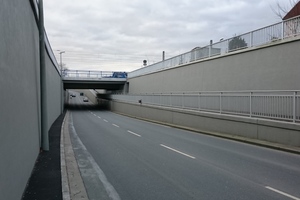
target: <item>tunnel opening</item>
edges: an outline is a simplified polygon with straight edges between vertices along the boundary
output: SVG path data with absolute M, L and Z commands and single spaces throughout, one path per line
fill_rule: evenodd
M 110 91 L 103 90 L 89 89 L 69 89 L 65 90 L 65 99 L 64 108 L 67 110 L 74 110 L 78 111 L 83 110 L 81 111 L 92 110 L 101 110 L 105 111 L 110 110 L 109 102 L 110 100 Z

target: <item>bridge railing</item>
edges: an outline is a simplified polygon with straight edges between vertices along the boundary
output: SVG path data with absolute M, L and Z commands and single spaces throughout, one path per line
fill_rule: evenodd
M 62 75 L 63 73 L 63 79 L 93 79 L 118 78 L 127 78 L 127 74 L 126 72 L 122 72 L 104 71 L 99 71 L 81 70 L 63 70 Z
M 300 16 L 298 16 L 293 18 L 259 29 L 240 35 L 200 48 L 196 48 L 191 51 L 182 54 L 171 58 L 136 70 L 129 73 L 127 78 L 130 78 L 141 75 L 174 67 L 189 63 L 210 57 L 222 55 L 238 50 L 248 48 L 255 47 L 271 43 L 275 41 L 300 35 Z
M 244 116 L 252 118 L 266 118 L 274 120 L 289 121 L 295 123 L 300 123 L 300 91 L 246 91 L 230 92 L 196 92 L 174 93 L 132 94 L 122 95 L 124 94 L 115 94 L 110 97 L 114 100 L 132 103 L 139 103 L 147 105 L 152 105 L 164 107 L 168 107 L 191 110 L 216 113 L 221 114 L 226 114 Z

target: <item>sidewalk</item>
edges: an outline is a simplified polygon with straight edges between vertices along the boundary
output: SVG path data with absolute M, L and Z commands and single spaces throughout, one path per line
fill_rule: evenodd
M 45 151 L 40 153 L 34 167 L 33 171 L 23 195 L 22 200 L 88 200 L 88 198 L 83 181 L 80 174 L 70 138 L 69 131 L 69 112 L 67 111 L 59 116 L 57 120 L 54 122 L 49 131 L 49 137 L 50 151 Z
M 46 151 L 40 152 L 36 162 L 31 176 L 29 180 L 26 188 L 24 192 L 22 200 L 62 200 L 62 195 L 61 172 L 60 150 L 61 128 L 65 115 L 64 113 L 58 117 L 51 127 L 49 131 L 49 145 L 50 151 Z

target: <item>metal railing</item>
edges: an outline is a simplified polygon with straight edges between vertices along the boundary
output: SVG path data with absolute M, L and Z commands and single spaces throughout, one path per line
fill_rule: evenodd
M 259 118 L 266 118 L 274 120 L 288 121 L 296 123 L 300 123 L 300 91 L 240 91 L 238 92 L 195 92 L 175 93 L 163 94 L 165 93 L 155 94 L 129 94 L 125 95 L 121 94 L 115 94 L 111 96 L 113 100 L 135 103 L 140 103 L 142 104 L 176 108 L 224 114 L 236 115 Z
M 125 78 L 126 80 L 126 77 L 118 77 L 113 74 L 117 72 L 109 71 L 99 71 L 81 70 L 63 70 L 62 75 L 63 73 L 63 79 L 95 79 L 118 78 Z M 119 73 L 118 71 L 117 73 Z
M 210 57 L 222 55 L 238 50 L 253 47 L 269 44 L 275 41 L 300 35 L 300 16 L 298 16 L 293 18 L 256 30 L 240 35 L 200 48 L 196 48 L 191 51 L 165 60 L 133 71 L 128 74 L 128 78 L 130 78 L 141 75 L 174 67 L 189 63 Z

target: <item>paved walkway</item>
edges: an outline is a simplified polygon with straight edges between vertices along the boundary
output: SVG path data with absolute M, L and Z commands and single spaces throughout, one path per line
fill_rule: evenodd
M 68 125 L 69 113 L 67 112 L 58 117 L 58 118 L 53 124 L 50 129 L 49 134 L 50 151 L 42 151 L 39 155 L 23 196 L 22 200 L 88 200 L 88 198 L 78 167 L 74 154 L 70 138 Z
M 58 117 L 51 127 L 49 131 L 49 145 L 50 151 L 46 151 L 40 152 L 35 164 L 32 174 L 30 178 L 23 196 L 22 200 L 61 200 L 62 198 L 61 170 L 60 151 L 61 125 L 64 119 L 65 113 Z

